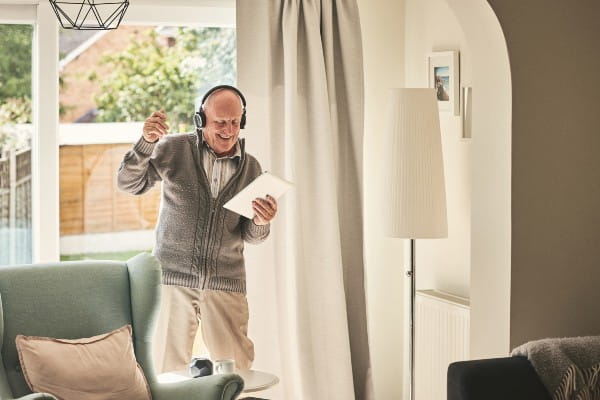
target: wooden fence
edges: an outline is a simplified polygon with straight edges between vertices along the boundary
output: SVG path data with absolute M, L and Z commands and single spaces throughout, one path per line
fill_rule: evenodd
M 136 196 L 118 191 L 116 181 L 117 171 L 125 153 L 131 148 L 131 144 L 96 144 L 92 145 L 70 145 L 60 146 L 60 235 L 66 235 L 126 231 L 130 230 L 153 229 L 157 219 L 160 196 L 160 185 L 156 186 L 144 195 Z
M 131 144 L 105 144 L 103 145 L 70 145 L 60 146 L 60 165 L 59 174 L 60 196 L 60 236 L 148 229 L 153 229 L 157 220 L 160 197 L 160 186 L 158 185 L 142 196 L 135 196 L 118 191 L 116 184 L 116 173 L 125 152 L 131 148 Z M 32 260 L 31 167 L 31 149 L 9 151 L 0 156 L 0 264 L 28 263 Z
M 32 234 L 31 199 L 31 149 L 11 150 L 0 155 L 0 264 L 30 263 L 32 259 Z

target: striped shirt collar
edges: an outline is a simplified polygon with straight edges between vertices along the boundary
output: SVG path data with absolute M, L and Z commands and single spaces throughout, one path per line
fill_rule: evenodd
M 202 131 L 200 135 L 203 145 L 207 151 L 208 150 L 215 158 L 229 158 L 233 159 L 237 158 L 241 158 L 241 149 L 239 139 L 236 141 L 235 146 L 235 150 L 234 154 L 230 156 L 218 157 L 214 151 L 209 145 L 207 141 L 205 139 L 203 131 Z

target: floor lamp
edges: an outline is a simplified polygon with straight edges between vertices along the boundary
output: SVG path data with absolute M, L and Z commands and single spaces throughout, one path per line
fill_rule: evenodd
M 415 312 L 416 254 L 415 239 L 447 237 L 446 200 L 438 105 L 435 90 L 419 88 L 411 89 L 392 89 L 387 133 L 388 152 L 386 163 L 391 194 L 385 216 L 387 237 L 410 239 L 410 263 L 407 273 L 410 283 L 409 311 L 410 327 L 409 341 L 410 399 L 415 400 Z

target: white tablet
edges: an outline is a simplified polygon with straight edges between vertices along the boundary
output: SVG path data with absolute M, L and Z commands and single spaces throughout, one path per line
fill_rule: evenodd
M 264 198 L 267 194 L 277 199 L 293 186 L 293 184 L 268 172 L 264 172 L 226 203 L 225 202 L 224 207 L 236 213 L 244 216 L 250 219 L 254 218 L 254 212 L 252 208 L 252 201 L 257 198 Z

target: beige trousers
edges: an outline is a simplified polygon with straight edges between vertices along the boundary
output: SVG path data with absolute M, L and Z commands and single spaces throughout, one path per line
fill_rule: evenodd
M 250 369 L 254 358 L 254 345 L 247 335 L 249 314 L 246 296 L 240 293 L 221 291 L 196 289 L 171 285 L 161 285 L 162 289 L 159 319 L 153 342 L 153 354 L 155 369 L 157 374 L 170 371 L 187 370 L 192 357 L 192 350 L 197 330 L 200 324 L 204 342 L 210 354 L 211 360 L 226 359 L 232 359 L 236 361 L 236 367 L 240 369 Z

